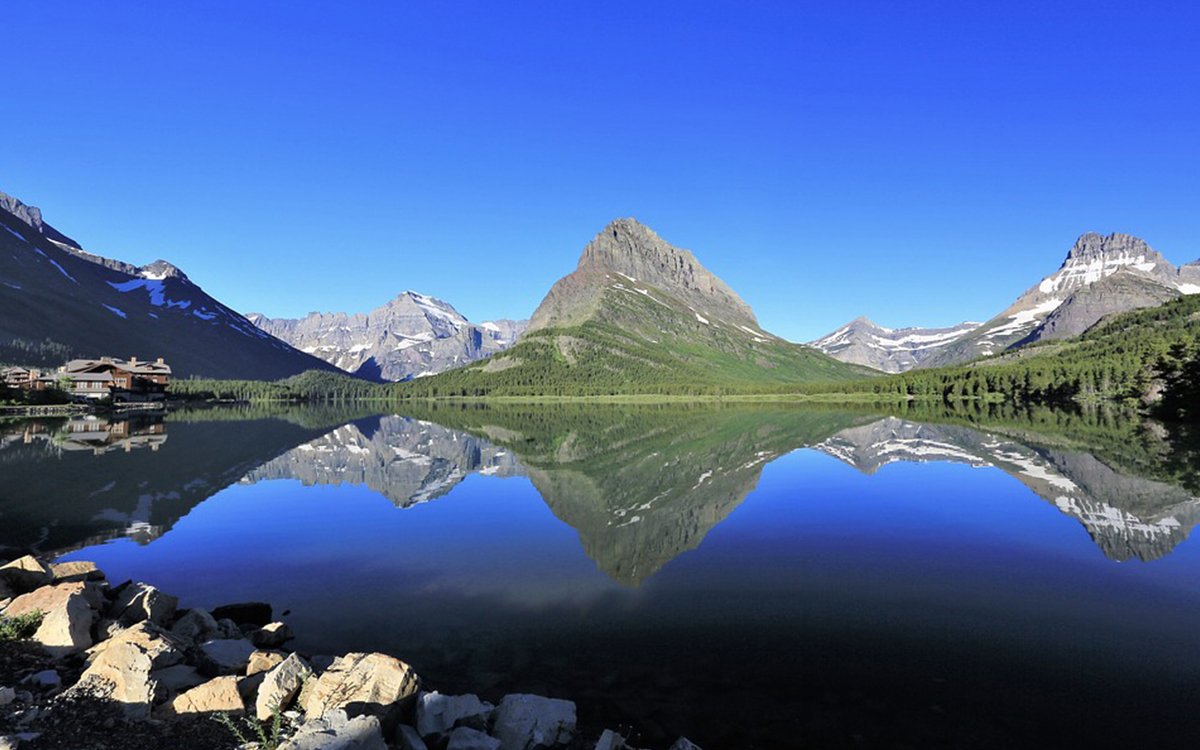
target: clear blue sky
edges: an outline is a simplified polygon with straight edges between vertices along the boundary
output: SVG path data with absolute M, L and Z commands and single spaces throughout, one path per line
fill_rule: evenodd
M 472 319 L 528 316 L 554 280 L 573 269 L 582 245 L 615 216 L 636 216 L 673 243 L 688 248 L 751 303 L 767 330 L 808 341 L 863 313 L 888 326 L 945 324 L 989 317 L 1059 264 L 1077 235 L 1088 230 L 1139 234 L 1176 264 L 1200 258 L 1200 9 L 1189 2 L 402 2 L 44 2 L 6 6 L 0 52 L 7 78 L 0 188 L 42 208 L 51 222 L 95 252 L 141 264 L 164 256 L 235 309 L 292 317 L 313 310 L 367 310 L 410 287 L 448 300 Z

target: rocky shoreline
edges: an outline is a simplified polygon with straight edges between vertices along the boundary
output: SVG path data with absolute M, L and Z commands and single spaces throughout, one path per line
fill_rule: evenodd
M 578 726 L 573 701 L 526 694 L 507 694 L 495 706 L 472 695 L 444 695 L 424 684 L 410 665 L 383 653 L 301 654 L 287 647 L 294 634 L 266 602 L 232 604 L 212 609 L 179 609 L 177 598 L 144 583 L 129 581 L 113 586 L 92 562 L 51 563 L 27 556 L 0 566 L 0 750 L 135 750 L 170 747 L 174 750 L 539 750 L 635 750 L 623 736 L 611 730 L 589 731 Z M 699 750 L 692 742 L 680 737 L 669 750 Z M 22 624 L 30 633 L 13 632 Z

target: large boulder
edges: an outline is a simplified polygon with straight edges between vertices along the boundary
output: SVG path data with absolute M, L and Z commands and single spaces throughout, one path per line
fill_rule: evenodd
M 171 632 L 181 639 L 191 643 L 199 643 L 219 637 L 221 633 L 221 629 L 216 619 L 212 615 L 202 608 L 192 608 L 177 619 L 171 628 Z
M 103 600 L 102 595 L 82 581 L 42 587 L 14 599 L 4 611 L 5 616 L 14 617 L 40 612 L 42 619 L 33 639 L 54 656 L 62 656 L 86 649 L 92 645 L 92 627 L 97 618 L 97 609 Z
M 210 676 L 235 675 L 243 672 L 256 648 L 246 639 L 217 639 L 204 642 L 195 648 L 193 652 L 198 670 L 203 674 Z
M 576 725 L 576 708 L 574 702 L 525 694 L 512 694 L 504 697 L 495 712 L 492 734 L 501 740 L 501 750 L 537 750 L 541 748 L 550 748 L 568 743 L 572 738 Z
M 439 736 L 447 734 L 457 726 L 465 726 L 485 731 L 494 708 L 492 704 L 481 701 L 477 696 L 472 694 L 456 696 L 444 695 L 434 691 L 422 693 L 418 696 L 416 710 L 416 728 L 421 737 Z
M 244 705 L 238 689 L 237 678 L 229 675 L 212 679 L 177 696 L 169 705 L 167 712 L 178 715 L 195 714 L 213 714 L 217 713 L 238 714 L 244 713 Z
M 54 578 L 52 570 L 43 562 L 32 556 L 24 556 L 0 567 L 0 581 L 14 594 L 26 593 L 52 582 Z
M 350 719 L 344 711 L 332 711 L 321 718 L 308 721 L 298 729 L 292 737 L 280 746 L 278 750 L 387 750 L 380 722 L 377 717 L 362 715 Z
M 302 706 L 308 717 L 319 718 L 331 711 L 344 710 L 352 715 L 371 714 L 391 719 L 403 708 L 400 704 L 415 696 L 419 686 L 419 680 L 414 670 L 407 664 L 393 657 L 378 653 L 352 653 L 336 659 L 315 681 L 310 681 L 303 695 Z
M 453 730 L 450 734 L 445 750 L 501 750 L 501 741 L 482 732 L 468 727 L 460 727 Z
M 157 625 L 164 625 L 174 613 L 178 603 L 177 597 L 166 594 L 152 586 L 142 583 L 128 583 L 115 590 L 115 598 L 109 609 L 108 616 L 122 624 L 128 625 L 147 620 Z
M 261 602 L 247 602 L 219 606 L 212 610 L 212 615 L 216 620 L 229 619 L 238 625 L 252 625 L 260 628 L 272 622 L 272 608 L 270 604 Z
M 110 700 L 121 705 L 126 716 L 131 719 L 142 719 L 147 717 L 153 705 L 162 693 L 162 687 L 153 672 L 183 662 L 183 653 L 178 644 L 166 632 L 149 622 L 144 621 L 119 633 L 89 651 L 91 662 L 78 681 L 68 692 L 83 697 Z
M 258 690 L 255 706 L 255 712 L 258 719 L 264 721 L 270 718 L 274 712 L 287 709 L 304 684 L 314 674 L 308 664 L 298 654 L 291 654 L 288 658 L 267 672 Z

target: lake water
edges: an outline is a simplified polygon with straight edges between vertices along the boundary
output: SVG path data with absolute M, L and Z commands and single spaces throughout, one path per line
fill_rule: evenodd
M 427 683 L 445 692 L 475 692 L 493 700 L 511 691 L 573 698 L 586 725 L 619 727 L 653 749 L 685 734 L 707 748 L 874 747 L 1186 747 L 1200 734 L 1200 545 L 1186 538 L 1200 518 L 1195 459 L 1163 428 L 1102 415 L 1038 413 L 912 413 L 892 415 L 783 407 L 513 406 L 440 408 L 387 416 L 325 409 L 180 411 L 163 419 L 15 421 L 0 425 L 0 557 L 30 550 L 94 561 L 115 581 L 136 578 L 180 596 L 182 607 L 266 599 L 287 616 L 303 652 L 385 651 L 412 663 Z

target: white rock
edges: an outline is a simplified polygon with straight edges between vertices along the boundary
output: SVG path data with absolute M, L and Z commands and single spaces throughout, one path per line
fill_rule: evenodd
M 416 730 L 423 737 L 446 734 L 459 725 L 468 726 L 475 729 L 486 730 L 494 705 L 482 701 L 474 694 L 456 696 L 444 695 L 434 691 L 421 693 L 418 697 L 416 715 Z
M 377 717 L 364 715 L 348 719 L 343 711 L 332 711 L 323 718 L 307 722 L 288 740 L 278 750 L 387 750 L 380 723 Z
M 570 741 L 576 726 L 576 710 L 574 702 L 525 694 L 512 694 L 504 697 L 495 713 L 492 734 L 501 740 L 501 750 L 533 750 L 565 744 Z
M 482 732 L 468 727 L 459 727 L 451 731 L 446 750 L 499 750 L 501 746 L 501 741 Z
M 178 603 L 178 599 L 144 583 L 131 583 L 118 590 L 117 597 L 109 609 L 110 616 L 126 625 L 148 620 L 158 625 L 163 625 L 174 613 Z
M 23 684 L 27 684 L 39 689 L 53 689 L 61 686 L 62 680 L 57 671 L 53 670 L 43 670 L 27 677 L 23 680 Z
M 255 648 L 250 642 L 244 639 L 220 639 L 207 641 L 199 645 L 196 650 L 197 668 L 203 674 L 211 676 L 232 675 L 241 673 L 247 666 Z
M 188 714 L 213 714 L 217 713 L 240 714 L 244 712 L 244 706 L 237 685 L 237 678 L 232 676 L 216 677 L 177 696 L 169 705 L 169 712 L 179 715 Z
M 383 654 L 352 653 L 336 659 L 315 681 L 310 681 L 304 692 L 302 700 L 306 715 L 316 718 L 324 716 L 328 712 L 353 706 L 356 713 L 390 714 L 401 701 L 416 695 L 419 683 L 418 677 L 409 665 L 393 657 Z

